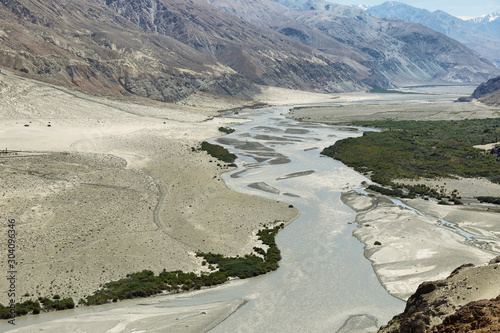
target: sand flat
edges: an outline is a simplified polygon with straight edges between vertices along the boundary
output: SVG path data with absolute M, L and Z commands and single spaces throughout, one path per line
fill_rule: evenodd
M 158 273 L 163 270 L 201 271 L 201 259 L 195 257 L 195 251 L 209 251 L 231 255 L 243 255 L 251 252 L 256 243 L 255 233 L 266 224 L 279 220 L 289 224 L 299 213 L 287 204 L 232 192 L 219 177 L 228 167 L 201 151 L 194 150 L 203 140 L 221 135 L 217 127 L 230 125 L 229 121 L 216 117 L 216 108 L 175 106 L 156 103 L 136 104 L 94 97 L 11 75 L 1 75 L 0 80 L 2 104 L 0 140 L 9 153 L 0 155 L 0 177 L 2 184 L 0 208 L 2 219 L 16 219 L 18 272 L 17 301 L 58 294 L 62 297 L 72 297 L 76 302 L 95 291 L 106 282 L 123 278 L 126 274 L 148 269 Z M 8 303 L 7 294 L 1 293 L 0 303 Z M 0 281 L 0 289 L 5 290 L 7 281 Z M 6 235 L 6 226 L 1 226 L 0 233 Z M 3 260 L 0 269 L 7 271 Z

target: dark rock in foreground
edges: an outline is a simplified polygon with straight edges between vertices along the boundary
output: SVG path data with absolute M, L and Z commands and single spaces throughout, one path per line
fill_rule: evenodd
M 464 265 L 456 269 L 448 278 L 439 281 L 422 283 L 417 290 L 408 300 L 404 312 L 394 317 L 387 325 L 380 328 L 379 333 L 400 332 L 414 333 L 435 332 L 500 332 L 500 257 L 496 257 L 488 265 L 482 266 Z

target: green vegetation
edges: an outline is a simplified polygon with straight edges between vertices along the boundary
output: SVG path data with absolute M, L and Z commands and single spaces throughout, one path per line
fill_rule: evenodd
M 233 163 L 237 157 L 226 149 L 221 146 L 217 145 L 211 144 L 205 141 L 203 141 L 201 145 L 201 150 L 205 151 L 210 155 L 224 162 L 229 163 Z
M 381 184 L 391 184 L 391 180 L 398 178 L 408 178 L 413 179 L 423 177 L 431 178 L 438 177 L 460 176 L 469 177 L 485 177 L 494 182 L 500 183 L 500 166 L 495 157 L 471 146 L 475 145 L 493 142 L 500 137 L 500 119 L 484 119 L 480 120 L 448 121 L 389 121 L 357 122 L 356 125 L 387 128 L 381 132 L 365 132 L 362 137 L 345 139 L 323 150 L 322 154 L 333 157 L 362 172 L 366 173 L 371 172 L 373 180 Z
M 42 311 L 60 310 L 71 309 L 75 307 L 74 301 L 70 298 L 61 299 L 56 294 L 51 301 L 48 297 L 41 297 L 36 301 L 28 300 L 22 303 L 16 303 L 14 309 L 15 317 L 25 315 L 30 313 L 34 314 L 38 314 Z M 11 308 L 7 306 L 0 305 L 0 319 L 11 319 Z
M 500 205 L 500 197 L 484 196 L 480 196 L 476 198 L 482 203 L 489 203 L 496 204 Z
M 137 273 L 129 274 L 126 278 L 104 284 L 102 289 L 97 291 L 92 295 L 79 302 L 83 304 L 90 305 L 102 304 L 112 301 L 141 297 L 145 297 L 160 293 L 164 291 L 176 292 L 200 289 L 201 287 L 222 284 L 232 277 L 246 278 L 263 274 L 278 268 L 278 262 L 281 258 L 280 252 L 275 243 L 275 236 L 285 225 L 282 223 L 274 228 L 267 228 L 260 230 L 257 234 L 260 240 L 269 247 L 266 252 L 261 248 L 254 248 L 255 252 L 241 257 L 228 257 L 218 254 L 197 252 L 197 256 L 205 259 L 204 264 L 208 263 L 213 272 L 197 275 L 193 273 L 185 273 L 181 271 L 162 272 L 156 276 L 152 271 L 146 270 Z
M 235 132 L 235 130 L 231 128 L 227 127 L 219 127 L 218 129 L 219 131 L 227 134 L 231 134 L 231 133 Z
M 367 132 L 361 137 L 342 140 L 323 150 L 322 154 L 332 157 L 341 161 L 359 172 L 369 175 L 374 182 L 382 185 L 396 187 L 392 180 L 400 178 L 412 179 L 461 176 L 466 177 L 484 177 L 495 183 L 500 183 L 500 163 L 496 157 L 473 147 L 475 145 L 496 142 L 500 139 L 500 118 L 456 121 L 373 121 L 355 122 L 354 125 L 386 128 L 381 132 Z M 412 196 L 427 195 L 438 197 L 443 194 L 422 185 L 415 187 L 406 187 L 403 192 L 398 189 L 390 190 L 379 187 L 375 190 L 395 196 L 408 195 Z M 396 191 L 391 193 L 387 191 Z

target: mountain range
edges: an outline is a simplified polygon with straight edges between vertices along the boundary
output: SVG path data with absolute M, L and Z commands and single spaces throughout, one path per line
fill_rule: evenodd
M 366 13 L 379 17 L 400 19 L 418 23 L 444 34 L 462 43 L 491 61 L 500 67 L 500 18 L 500 11 L 492 14 L 469 20 L 463 20 L 440 10 L 432 12 L 395 1 L 390 1 L 380 5 L 366 8 Z
M 419 24 L 399 20 L 374 17 L 360 9 L 319 1 L 295 0 L 74 0 L 0 0 L 0 67 L 30 77 L 100 95 L 136 96 L 169 102 L 177 102 L 193 94 L 207 94 L 248 100 L 259 91 L 259 84 L 319 92 L 338 92 L 368 90 L 373 87 L 390 88 L 398 85 L 430 83 L 447 84 L 478 84 L 500 74 L 500 70 L 490 62 L 455 40 Z

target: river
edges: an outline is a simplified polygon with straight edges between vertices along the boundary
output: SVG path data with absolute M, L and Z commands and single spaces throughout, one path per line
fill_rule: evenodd
M 357 214 L 340 200 L 341 193 L 350 190 L 361 190 L 361 182 L 369 180 L 337 161 L 320 155 L 321 150 L 338 140 L 363 135 L 358 128 L 299 122 L 285 117 L 290 107 L 274 107 L 260 110 L 246 110 L 230 116 L 239 119 L 233 127 L 235 132 L 211 141 L 223 145 L 238 156 L 236 170 L 224 174 L 223 178 L 228 187 L 232 190 L 286 202 L 300 210 L 301 216 L 278 234 L 277 242 L 282 254 L 280 268 L 276 271 L 256 278 L 233 281 L 222 286 L 190 293 L 155 297 L 154 307 L 171 308 L 211 303 L 236 299 L 245 300 L 244 304 L 231 315 L 211 329 L 211 333 L 233 332 L 372 332 L 404 309 L 405 303 L 387 293 L 375 275 L 370 262 L 363 256 L 364 246 L 352 234 L 357 227 L 354 221 Z M 72 311 L 71 316 L 102 310 L 84 309 Z M 37 320 L 17 318 L 22 326 L 32 324 Z M 106 309 L 127 305 L 108 305 L 96 308 Z M 46 318 L 62 318 L 56 314 L 45 314 Z M 252 121 L 241 122 L 241 118 Z

